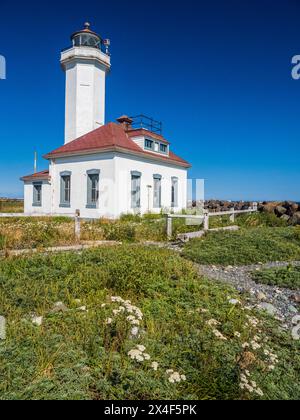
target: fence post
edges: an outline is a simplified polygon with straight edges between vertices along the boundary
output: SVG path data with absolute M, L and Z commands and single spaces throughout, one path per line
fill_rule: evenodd
M 207 231 L 209 230 L 209 213 L 210 212 L 206 211 L 204 213 L 204 230 Z
M 76 210 L 75 217 L 75 236 L 76 240 L 80 241 L 81 234 L 81 230 L 80 215 L 80 210 Z
M 233 212 L 231 216 L 230 217 L 230 222 L 234 223 L 235 221 L 235 208 L 233 208 L 232 211 Z
M 172 219 L 168 214 L 167 217 L 167 236 L 168 240 L 171 240 L 172 238 Z
M 255 202 L 253 204 L 253 209 L 254 211 L 258 211 L 258 204 L 259 203 Z

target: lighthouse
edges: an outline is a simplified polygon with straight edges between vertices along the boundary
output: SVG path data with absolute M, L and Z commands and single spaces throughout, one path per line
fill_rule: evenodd
M 65 144 L 66 144 L 104 125 L 105 123 L 105 102 L 106 76 L 109 72 L 110 68 L 110 56 L 107 45 L 109 40 L 103 41 L 101 37 L 90 29 L 90 23 L 85 23 L 84 28 L 71 36 L 72 46 L 62 51 L 61 56 L 61 65 L 66 74 L 65 122 Z

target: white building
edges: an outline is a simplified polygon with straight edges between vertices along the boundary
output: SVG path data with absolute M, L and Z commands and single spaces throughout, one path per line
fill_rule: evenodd
M 52 215 L 74 214 L 78 209 L 83 218 L 118 218 L 121 214 L 136 213 L 159 212 L 169 210 L 179 211 L 187 207 L 187 171 L 190 166 L 188 162 L 175 155 L 170 149 L 170 143 L 161 135 L 161 125 L 143 116 L 132 118 L 125 116 L 119 118 L 116 123 L 105 124 L 105 79 L 110 70 L 110 56 L 108 52 L 108 41 L 103 41 L 100 36 L 90 30 L 90 25 L 86 24 L 84 29 L 72 35 L 72 47 L 61 53 L 61 64 L 66 74 L 65 142 L 63 146 L 49 153 L 45 157 L 49 162 L 49 170 L 23 177 L 24 185 L 25 213 Z

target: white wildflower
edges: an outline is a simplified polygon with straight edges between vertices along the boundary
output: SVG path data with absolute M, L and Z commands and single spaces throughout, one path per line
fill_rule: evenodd
M 144 352 L 146 349 L 146 347 L 142 345 L 138 345 L 136 346 L 137 348 L 140 352 Z
M 151 366 L 155 372 L 156 370 L 157 372 L 159 365 L 158 363 L 154 361 L 155 362 L 152 362 Z
M 218 321 L 214 319 L 211 319 L 205 323 L 211 327 L 220 325 L 220 321 L 219 323 Z
M 131 335 L 133 336 L 137 336 L 139 332 L 139 328 L 137 327 L 133 327 L 131 330 Z

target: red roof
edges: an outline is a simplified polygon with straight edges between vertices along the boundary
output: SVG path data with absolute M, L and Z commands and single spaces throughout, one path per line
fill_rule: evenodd
M 137 155 L 141 155 L 153 158 L 157 160 L 167 161 L 185 167 L 190 167 L 189 163 L 171 152 L 166 156 L 143 150 L 130 138 L 141 135 L 141 131 L 156 138 L 158 137 L 166 142 L 164 138 L 148 131 L 142 130 L 132 130 L 127 133 L 124 129 L 122 125 L 114 123 L 109 123 L 83 136 L 56 149 L 45 156 L 46 159 L 48 159 L 70 155 L 74 155 L 99 152 L 110 151 L 128 152 Z
M 35 181 L 47 179 L 49 178 L 49 170 L 45 170 L 43 171 L 26 176 L 22 177 L 21 180 L 26 181 L 37 180 Z

